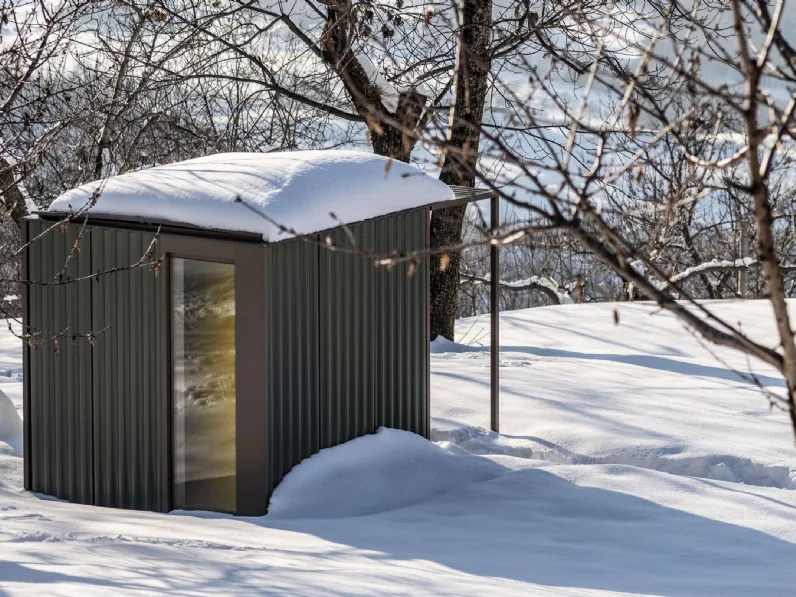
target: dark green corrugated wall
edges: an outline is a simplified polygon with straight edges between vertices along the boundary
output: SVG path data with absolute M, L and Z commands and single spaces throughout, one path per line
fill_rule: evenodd
M 272 490 L 292 467 L 319 450 L 318 361 L 318 250 L 316 245 L 298 240 L 279 243 L 267 247 L 266 274 L 267 309 L 268 379 L 268 492 Z
M 70 225 L 64 233 L 57 229 L 32 242 L 27 255 L 28 278 L 33 281 L 52 282 L 67 262 L 64 280 L 99 272 L 110 272 L 88 280 L 52 286 L 30 284 L 27 321 L 31 329 L 60 334 L 57 351 L 52 340 L 30 351 L 28 406 L 29 441 L 25 448 L 31 489 L 76 502 L 135 509 L 164 510 L 168 508 L 168 490 L 163 469 L 162 455 L 167 449 L 163 425 L 165 397 L 158 394 L 157 376 L 159 344 L 157 340 L 159 280 L 151 268 L 127 268 L 143 257 L 153 238 L 152 234 L 116 229 L 87 229 L 81 234 L 80 251 L 72 251 L 80 229 Z M 52 225 L 51 221 L 27 220 L 28 238 L 32 240 Z M 81 334 L 96 333 L 96 339 L 72 338 L 73 331 Z
M 29 488 L 72 501 L 127 508 L 166 511 L 170 506 L 170 401 L 164 377 L 170 364 L 165 350 L 167 321 L 161 321 L 169 307 L 163 301 L 162 280 L 148 268 L 123 269 L 141 257 L 153 238 L 151 234 L 112 228 L 87 229 L 65 273 L 69 278 L 123 267 L 98 279 L 59 286 L 30 286 L 27 319 L 32 328 L 60 331 L 71 324 L 78 333 L 100 332 L 91 346 L 86 340 L 62 341 L 57 355 L 51 342 L 29 353 L 26 465 Z M 423 260 L 410 278 L 406 262 L 387 270 L 374 267 L 372 260 L 347 253 L 329 251 L 318 243 L 294 239 L 265 246 L 266 310 L 267 421 L 266 456 L 268 495 L 293 466 L 320 450 L 387 426 L 429 436 L 428 269 Z M 419 210 L 352 225 L 329 233 L 336 245 L 351 248 L 349 232 L 363 252 L 424 249 L 428 241 L 428 212 Z M 62 268 L 78 233 L 72 226 L 67 233 L 51 232 L 32 244 L 27 255 L 28 279 L 50 281 Z M 28 219 L 28 235 L 31 240 L 51 224 Z M 256 364 L 259 355 L 244 355 Z
M 158 290 L 160 278 L 149 268 L 139 267 L 105 275 L 92 286 L 92 318 L 94 329 L 103 331 L 94 342 L 93 355 L 94 409 L 94 492 L 96 505 L 134 509 L 159 510 L 169 508 L 162 481 L 162 454 L 168 451 L 165 434 L 159 425 L 164 417 L 164 403 L 167 397 L 160 396 L 157 381 Z M 91 234 L 92 271 L 106 271 L 140 261 L 153 239 L 153 234 L 111 229 L 95 229 Z
M 428 269 L 426 260 L 421 261 L 410 278 L 408 263 L 402 263 L 389 270 L 375 268 L 372 260 L 343 252 L 329 251 L 316 241 L 330 238 L 337 247 L 353 248 L 349 233 L 355 238 L 357 248 L 368 253 L 425 249 L 428 241 L 427 211 L 418 210 L 348 226 L 348 232 L 338 229 L 311 241 L 292 239 L 267 247 L 269 402 L 269 490 L 273 489 L 292 467 L 321 448 L 329 447 L 374 431 L 381 426 L 407 430 L 429 437 Z
M 34 241 L 28 255 L 29 279 L 53 285 L 31 285 L 28 291 L 29 307 L 28 322 L 34 331 L 43 330 L 33 336 L 28 347 L 30 367 L 29 403 L 30 411 L 25 413 L 25 424 L 29 426 L 29 442 L 25 447 L 26 465 L 30 465 L 30 489 L 79 503 L 93 503 L 93 451 L 91 427 L 91 348 L 84 339 L 72 340 L 73 334 L 87 334 L 92 330 L 91 313 L 91 281 L 61 284 L 55 282 L 86 276 L 91 272 L 90 254 L 85 237 L 80 251 L 74 249 L 78 233 L 71 228 L 65 232 L 57 231 L 45 234 L 40 240 Z M 28 239 L 34 239 L 48 226 L 40 221 L 30 221 Z
M 379 323 L 378 294 L 378 271 L 371 260 L 343 252 L 336 252 L 320 247 L 319 271 L 320 352 L 320 448 L 331 447 L 376 430 L 375 405 L 376 401 L 378 344 L 377 327 Z M 357 248 L 371 254 L 376 244 L 377 222 L 370 221 L 350 226 L 349 231 L 357 240 Z M 328 233 L 336 247 L 350 247 L 347 232 L 339 229 Z
M 429 315 L 428 260 L 420 260 L 412 277 L 409 277 L 409 262 L 404 262 L 395 266 L 390 270 L 381 270 L 377 273 L 379 317 L 376 329 L 377 365 L 376 425 L 411 431 L 428 438 L 430 433 L 429 390 Z M 404 250 L 422 250 L 428 244 L 428 229 L 425 210 L 419 210 L 377 221 L 377 250 L 389 252 L 396 248 Z

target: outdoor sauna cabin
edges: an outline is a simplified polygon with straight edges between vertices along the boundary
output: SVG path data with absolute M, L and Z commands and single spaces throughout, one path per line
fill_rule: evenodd
M 314 453 L 385 426 L 429 435 L 428 268 L 422 259 L 411 269 L 406 261 L 389 268 L 374 268 L 374 256 L 427 248 L 429 207 L 455 199 L 450 187 L 412 167 L 361 151 L 220 154 L 139 171 L 80 186 L 55 200 L 47 211 L 25 218 L 23 227 L 29 247 L 24 256 L 26 344 L 24 358 L 25 488 L 83 504 L 146 510 L 203 509 L 250 515 L 264 515 L 272 490 L 291 468 Z

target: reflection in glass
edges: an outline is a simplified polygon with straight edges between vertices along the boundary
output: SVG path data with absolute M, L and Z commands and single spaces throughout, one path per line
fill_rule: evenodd
M 174 425 L 174 507 L 180 509 L 196 509 L 235 512 L 236 451 L 235 400 L 235 320 L 234 265 L 194 260 L 173 258 L 171 268 Z

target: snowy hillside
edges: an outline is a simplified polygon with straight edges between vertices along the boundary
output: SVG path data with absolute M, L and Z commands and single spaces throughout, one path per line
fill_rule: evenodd
M 502 436 L 482 430 L 488 421 L 488 352 L 466 343 L 488 328 L 488 319 L 460 321 L 464 344 L 435 343 L 432 358 L 432 408 L 436 446 L 404 432 L 386 430 L 314 456 L 292 471 L 273 498 L 271 516 L 255 519 L 196 513 L 152 514 L 70 505 L 29 495 L 22 490 L 20 449 L 14 437 L 0 437 L 0 594 L 340 595 L 697 596 L 792 596 L 795 583 L 789 564 L 796 555 L 796 453 L 784 414 L 770 411 L 759 390 L 727 368 L 748 371 L 747 360 L 723 351 L 714 357 L 673 320 L 648 305 L 556 306 L 502 315 Z M 761 338 L 774 340 L 766 302 L 719 304 L 719 311 Z M 0 387 L 19 406 L 19 357 L 16 341 L 0 338 L 0 368 L 10 372 Z M 759 381 L 776 391 L 780 383 L 773 372 L 757 367 Z
M 649 304 L 569 305 L 504 313 L 501 317 L 501 438 L 492 438 L 469 426 L 489 427 L 489 336 L 480 341 L 487 347 L 435 344 L 433 350 L 452 352 L 434 354 L 432 385 L 434 423 L 436 439 L 451 439 L 475 453 L 504 453 L 565 463 L 603 463 L 626 464 L 673 473 L 757 485 L 796 489 L 796 463 L 792 433 L 786 416 L 769 408 L 769 404 L 748 374 L 751 368 L 760 384 L 775 393 L 783 384 L 776 371 L 729 350 L 706 347 L 670 315 Z M 766 301 L 712 302 L 713 309 L 728 321 L 737 322 L 756 339 L 776 345 L 773 315 Z M 489 316 L 458 323 L 463 344 L 489 330 Z

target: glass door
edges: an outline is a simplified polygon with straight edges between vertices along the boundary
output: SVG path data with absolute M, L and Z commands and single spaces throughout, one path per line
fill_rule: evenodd
M 235 306 L 234 265 L 189 259 L 171 258 L 171 275 L 173 398 L 174 509 L 199 509 L 234 513 L 236 509 L 236 388 L 235 365 Z

